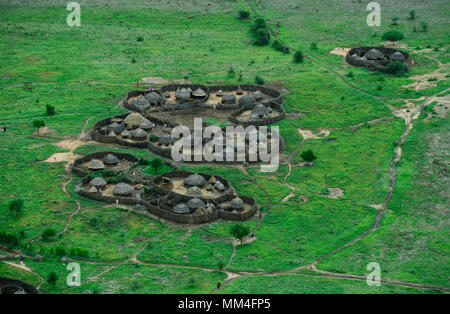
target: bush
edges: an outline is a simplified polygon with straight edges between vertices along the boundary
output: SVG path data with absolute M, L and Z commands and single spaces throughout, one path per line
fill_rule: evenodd
M 256 37 L 254 41 L 253 40 L 254 45 L 261 46 L 269 44 L 270 40 L 270 34 L 268 30 L 266 29 L 258 29 L 256 33 Z
M 396 75 L 400 75 L 406 72 L 406 66 L 400 61 L 393 61 L 386 66 L 386 71 L 391 74 Z
M 89 221 L 89 225 L 93 227 L 96 227 L 99 223 L 99 218 L 96 216 L 92 217 Z
M 239 10 L 238 12 L 238 16 L 240 19 L 247 20 L 250 16 L 250 12 L 246 10 Z
M 18 217 L 20 211 L 22 210 L 24 202 L 22 199 L 16 199 L 11 201 L 10 200 L 9 206 L 9 210 L 15 212 L 16 216 Z
M 133 64 L 137 62 L 134 56 L 131 61 L 132 64 L 133 62 Z
M 258 85 L 263 85 L 265 84 L 265 80 L 260 76 L 258 74 L 255 78 L 255 83 Z
M 318 44 L 316 42 L 312 42 L 310 45 L 310 49 L 313 50 L 317 50 L 318 48 Z
M 9 247 L 15 247 L 19 245 L 19 241 L 18 237 L 14 234 L 12 234 L 2 231 L 0 231 L 0 243 L 7 245 Z
M 231 65 L 228 71 L 228 77 L 233 78 L 235 75 L 235 71 L 233 67 Z
M 46 111 L 47 115 L 54 115 L 55 113 L 55 107 L 51 105 L 47 104 L 46 105 Z
M 143 42 L 144 41 L 144 37 L 142 36 L 138 36 L 137 39 L 138 42 Z
M 283 43 L 281 41 L 275 40 L 272 45 L 273 48 L 275 48 L 275 50 L 280 51 L 286 54 L 289 54 L 289 48 Z
M 409 11 L 409 16 L 410 20 L 414 20 L 416 16 L 416 12 L 414 10 L 410 10 L 412 11 Z
M 302 159 L 306 161 L 307 162 L 313 162 L 316 158 L 317 160 L 317 156 L 315 156 L 312 150 L 310 150 L 303 152 L 301 155 Z
M 53 237 L 56 235 L 56 231 L 54 229 L 48 228 L 44 230 L 42 234 L 42 237 L 44 241 L 48 241 Z
M 270 40 L 270 34 L 269 29 L 266 22 L 263 18 L 256 18 L 251 28 L 251 32 L 255 38 L 253 42 L 254 45 L 256 45 L 260 46 L 269 44 Z
M 401 19 L 398 17 L 392 17 L 392 25 L 398 25 L 398 21 Z
M 301 51 L 299 50 L 297 50 L 294 55 L 294 57 L 293 57 L 295 62 L 298 63 L 302 63 L 304 61 L 304 57 Z
M 157 174 L 158 168 L 161 168 L 159 167 L 163 166 L 163 160 L 159 157 L 155 157 L 151 162 L 150 164 L 151 166 L 154 170 L 155 175 Z
M 427 32 L 428 28 L 428 23 L 426 22 L 421 22 L 420 24 L 422 28 L 423 32 Z
M 347 77 L 352 78 L 354 77 L 354 73 L 351 71 L 349 71 L 346 75 Z

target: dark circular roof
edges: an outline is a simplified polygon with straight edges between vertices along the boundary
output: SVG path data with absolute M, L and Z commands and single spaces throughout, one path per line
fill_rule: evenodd
M 206 179 L 202 176 L 196 173 L 185 178 L 183 182 L 185 184 L 183 185 L 192 186 L 204 186 L 206 183 Z
M 111 153 L 109 153 L 103 157 L 103 160 L 104 164 L 110 165 L 114 165 L 118 163 L 119 163 L 119 159 L 114 155 Z
M 124 196 L 131 194 L 134 190 L 134 187 L 126 183 L 120 182 L 122 183 L 118 183 L 114 188 L 113 192 L 115 195 Z

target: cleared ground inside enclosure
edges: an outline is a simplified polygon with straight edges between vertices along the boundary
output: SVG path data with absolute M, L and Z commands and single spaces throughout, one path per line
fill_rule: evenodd
M 449 48 L 449 1 L 379 1 L 383 11 L 382 25 L 378 28 L 367 27 L 367 2 L 333 0 L 313 1 L 218 1 L 140 1 L 124 5 L 122 1 L 108 1 L 107 5 L 82 4 L 82 27 L 68 28 L 66 2 L 58 0 L 43 7 L 41 2 L 5 0 L 0 11 L 0 150 L 0 231 L 18 236 L 19 246 L 0 243 L 0 276 L 16 278 L 38 287 L 44 293 L 420 293 L 449 292 L 448 142 Z M 186 81 L 207 85 L 235 84 L 240 78 L 243 84 L 254 84 L 257 75 L 269 86 L 280 86 L 287 91 L 283 105 L 289 118 L 277 123 L 286 145 L 278 171 L 263 174 L 258 166 L 180 165 L 183 170 L 213 174 L 228 179 L 238 194 L 253 196 L 261 207 L 261 215 L 243 223 L 256 237 L 244 239 L 243 246 L 230 235 L 234 222 L 220 222 L 194 227 L 177 226 L 146 215 L 133 206 L 107 204 L 79 197 L 74 191 L 80 180 L 67 169 L 73 155 L 81 156 L 100 151 L 126 152 L 151 160 L 155 157 L 148 150 L 84 141 L 93 125 L 101 119 L 128 112 L 116 104 L 144 77 L 163 78 L 142 83 L 139 89 Z M 401 31 L 405 38 L 395 46 L 410 53 L 415 65 L 403 76 L 371 72 L 364 68 L 347 67 L 336 47 L 382 46 L 382 33 L 393 29 Z M 253 46 L 249 29 L 256 15 L 266 18 L 273 33 L 291 49 L 300 49 L 305 57 L 303 63 L 293 63 L 293 50 L 287 55 L 269 46 Z M 209 117 L 215 123 L 227 122 L 229 113 L 207 110 L 201 114 L 172 115 L 168 112 L 157 113 L 174 122 L 192 123 L 194 117 Z M 62 255 L 80 262 L 84 281 L 80 287 L 67 287 L 65 279 L 69 272 L 61 261 Z M 368 287 L 366 283 L 367 264 L 374 261 L 381 265 L 382 286 Z M 306 166 L 301 154 L 310 148 L 317 157 L 312 166 Z M 24 208 L 17 214 L 9 209 L 10 200 L 24 199 Z M 52 270 L 60 277 L 54 287 L 45 280 Z M 235 17 L 241 8 L 250 11 L 249 22 Z M 48 227 L 58 235 L 44 241 L 41 235 Z M 33 120 L 43 120 L 46 128 L 40 133 L 33 125 Z M 55 115 L 46 115 L 46 103 L 55 107 Z M 410 9 L 416 11 L 416 20 L 408 19 Z M 165 166 L 158 169 L 157 174 L 173 170 Z M 391 24 L 392 17 L 400 17 L 397 26 Z M 421 30 L 421 22 L 427 22 L 428 31 Z M 145 171 L 153 175 L 153 169 L 145 166 Z M 21 264 L 18 253 L 25 256 Z

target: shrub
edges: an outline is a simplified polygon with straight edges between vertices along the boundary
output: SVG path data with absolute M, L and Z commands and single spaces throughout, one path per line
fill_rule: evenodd
M 57 246 L 55 249 L 55 254 L 61 257 L 66 255 L 66 251 L 64 247 L 62 246 Z
M 382 40 L 385 40 L 390 41 L 394 43 L 403 39 L 404 37 L 404 35 L 400 32 L 395 30 L 391 30 L 386 32 L 382 35 Z
M 8 245 L 8 247 L 15 247 L 19 245 L 19 241 L 18 237 L 14 234 L 11 234 L 3 231 L 0 231 L 0 243 L 2 243 L 6 245 Z
M 306 161 L 307 162 L 313 162 L 316 158 L 317 160 L 317 156 L 315 156 L 312 150 L 310 150 L 303 152 L 301 155 L 302 159 Z
M 144 41 L 144 37 L 142 36 L 138 36 L 137 39 L 138 42 L 143 42 Z
M 55 286 L 57 281 L 58 281 L 58 276 L 55 271 L 51 271 L 48 276 L 47 278 L 47 282 L 53 287 Z
M 409 11 L 409 18 L 410 20 L 414 20 L 416 16 L 416 12 L 414 10 L 410 10 L 412 11 Z
M 401 19 L 398 17 L 392 17 L 392 25 L 398 25 L 398 21 Z
M 22 210 L 24 202 L 22 199 L 17 199 L 10 201 L 9 206 L 9 210 L 15 212 L 17 218 L 18 216 L 20 211 Z
M 262 46 L 263 45 L 267 45 L 270 41 L 270 34 L 269 29 L 266 22 L 263 18 L 256 18 L 251 28 L 251 32 L 255 38 L 253 42 L 254 45 Z
M 47 104 L 46 105 L 46 111 L 47 115 L 54 115 L 55 113 L 55 107 L 51 105 Z
M 250 12 L 246 10 L 239 10 L 238 12 L 238 16 L 240 19 L 247 20 L 250 16 Z
M 275 40 L 272 45 L 273 48 L 275 48 L 275 50 L 280 51 L 286 54 L 289 54 L 289 49 L 285 44 L 278 40 Z
M 53 237 L 56 235 L 56 231 L 54 229 L 48 228 L 44 230 L 42 234 L 42 237 L 44 241 L 48 241 Z
M 294 55 L 294 57 L 293 57 L 295 62 L 298 63 L 302 63 L 304 61 L 304 57 L 301 51 L 299 50 L 297 50 Z
M 229 77 L 231 78 L 235 76 L 235 71 L 233 67 L 231 65 L 228 71 L 228 77 Z
M 420 23 L 420 24 L 422 28 L 423 32 L 427 32 L 428 28 L 428 23 L 423 21 L 423 22 Z
M 313 50 L 317 50 L 318 48 L 318 44 L 316 42 L 312 42 L 310 45 L 310 49 Z
M 136 63 L 137 62 L 134 56 L 131 61 L 131 63 Z
M 269 44 L 270 40 L 270 34 L 268 30 L 264 28 L 265 29 L 261 29 L 257 30 L 255 40 L 253 41 L 254 45 L 261 46 Z
M 89 225 L 93 227 L 96 227 L 97 226 L 99 222 L 99 218 L 96 216 L 92 217 L 89 221 Z
M 255 83 L 258 85 L 263 85 L 265 84 L 265 80 L 260 76 L 258 74 L 255 78 Z
M 349 71 L 346 75 L 347 77 L 352 78 L 354 77 L 354 73 L 351 71 Z
M 386 71 L 391 74 L 396 75 L 400 75 L 406 72 L 406 67 L 402 62 L 398 61 L 393 61 L 386 66 Z
M 241 224 L 235 224 L 231 229 L 230 231 L 233 237 L 234 237 L 240 240 L 242 244 L 243 239 L 250 233 L 250 228 Z

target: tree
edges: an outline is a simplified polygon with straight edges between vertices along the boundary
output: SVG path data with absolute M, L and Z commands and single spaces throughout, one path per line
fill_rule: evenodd
M 235 71 L 233 67 L 234 66 L 230 66 L 230 67 L 228 71 L 228 77 L 233 78 L 235 75 Z
M 45 126 L 45 122 L 42 120 L 34 120 L 32 124 L 34 125 L 32 126 L 38 129 Z
M 156 176 L 158 169 L 159 168 L 163 165 L 163 162 L 161 158 L 157 157 L 156 157 L 151 161 L 150 165 L 154 170 Z
M 48 276 L 47 278 L 47 282 L 53 287 L 55 287 L 56 283 L 58 280 L 58 276 L 55 271 L 51 271 Z
M 315 156 L 312 150 L 310 150 L 303 152 L 301 155 L 302 159 L 306 161 L 307 162 L 313 162 L 316 158 L 317 160 L 317 156 Z
M 251 32 L 255 34 L 260 29 L 267 29 L 268 27 L 266 21 L 262 18 L 256 18 L 254 22 L 251 27 Z
M 396 41 L 398 41 L 403 40 L 404 36 L 401 32 L 395 30 L 391 30 L 386 32 L 382 35 L 382 40 L 384 40 L 391 41 L 394 45 Z
M 10 211 L 14 211 L 16 215 L 17 218 L 18 216 L 20 211 L 22 210 L 24 202 L 22 199 L 14 199 L 16 200 L 12 200 L 9 204 L 9 209 Z
M 240 240 L 242 245 L 243 240 L 250 232 L 250 228 L 241 224 L 235 224 L 231 229 L 231 233 L 233 236 L 234 237 Z
M 295 62 L 298 63 L 302 63 L 304 59 L 302 52 L 299 50 L 297 50 L 294 55 L 294 57 L 293 57 Z
M 54 115 L 55 113 L 55 107 L 51 105 L 47 104 L 46 105 L 46 111 L 47 115 Z
M 46 241 L 48 241 L 53 237 L 57 234 L 56 233 L 55 230 L 51 229 L 52 228 L 48 228 L 44 230 L 42 234 L 42 238 Z
M 409 16 L 410 20 L 415 20 L 416 14 L 417 13 L 413 10 L 409 11 Z

